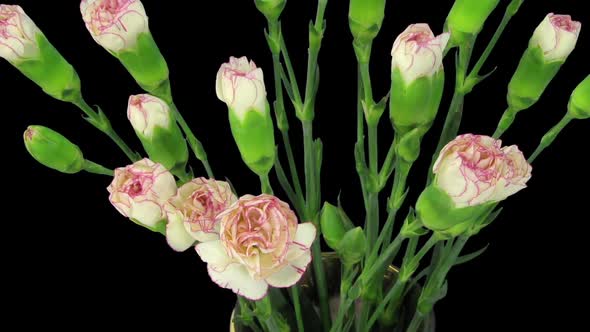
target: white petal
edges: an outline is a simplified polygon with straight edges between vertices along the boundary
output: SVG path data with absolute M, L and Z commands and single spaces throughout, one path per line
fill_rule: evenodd
M 266 278 L 266 282 L 270 285 L 274 287 L 280 288 L 289 287 L 293 285 L 299 281 L 305 272 L 308 266 L 311 261 L 311 254 L 309 250 L 303 255 L 302 255 L 296 259 L 288 262 L 286 266 L 277 272 Z
M 209 267 L 219 271 L 223 270 L 231 263 L 231 259 L 228 255 L 220 240 L 216 240 L 214 241 L 204 242 L 197 244 L 195 248 L 197 252 L 200 257 L 204 262 L 208 263 Z
M 212 280 L 221 287 L 224 288 L 230 289 L 237 294 L 251 300 L 260 300 L 266 295 L 268 288 L 268 284 L 263 280 L 256 280 L 251 277 L 245 267 L 245 266 L 235 263 L 227 266 L 227 268 L 220 272 L 208 266 L 208 271 Z
M 306 222 L 308 223 L 303 223 L 298 225 L 296 234 L 294 240 L 293 238 L 293 243 L 302 247 L 306 249 L 311 247 L 313 242 L 316 238 L 316 227 L 310 222 Z
M 166 228 L 166 237 L 167 241 L 171 248 L 175 250 L 180 252 L 184 251 L 190 247 L 194 244 L 195 240 L 184 228 L 184 222 L 180 215 L 169 215 L 169 219 Z
M 160 205 L 153 201 L 146 200 L 139 202 L 131 202 L 132 206 L 131 211 L 129 217 L 134 219 L 138 222 L 150 227 L 155 227 L 158 222 L 164 219 L 164 214 L 162 209 Z

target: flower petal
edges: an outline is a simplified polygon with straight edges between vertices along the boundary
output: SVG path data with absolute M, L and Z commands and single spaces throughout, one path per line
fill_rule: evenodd
M 302 223 L 298 225 L 296 234 L 293 243 L 294 243 L 302 247 L 307 248 L 311 247 L 312 243 L 316 238 L 316 227 L 310 222 Z
M 166 237 L 167 241 L 171 248 L 177 251 L 181 252 L 186 250 L 194 244 L 195 240 L 185 229 L 183 223 L 184 223 L 180 215 L 169 215 L 169 219 L 166 228 Z
M 311 261 L 311 254 L 308 249 L 305 253 L 294 260 L 290 261 L 286 266 L 277 272 L 266 278 L 266 282 L 270 285 L 274 287 L 281 288 L 289 287 L 293 285 L 299 281 L 305 272 L 308 266 Z
M 156 224 L 164 218 L 162 207 L 154 201 L 146 200 L 139 202 L 131 202 L 132 204 L 131 213 L 129 217 L 134 219 L 143 224 L 150 227 L 155 227 Z
M 234 263 L 227 266 L 227 268 L 222 271 L 217 271 L 209 265 L 208 270 L 210 276 L 213 281 L 221 287 L 224 288 L 230 289 L 237 294 L 251 300 L 260 300 L 266 295 L 268 288 L 268 284 L 263 280 L 256 280 L 251 277 L 245 267 L 240 264 Z
M 198 254 L 203 261 L 209 264 L 209 266 L 219 271 L 223 270 L 231 263 L 231 259 L 226 252 L 220 240 L 216 240 L 207 242 L 199 243 L 195 248 Z

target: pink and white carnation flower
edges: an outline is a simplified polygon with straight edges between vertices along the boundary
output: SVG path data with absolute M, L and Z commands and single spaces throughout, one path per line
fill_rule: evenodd
M 171 197 L 166 207 L 168 217 L 168 221 L 166 234 L 168 242 L 172 248 L 178 251 L 184 251 L 194 244 L 194 241 L 205 242 L 219 239 L 219 228 L 218 215 L 238 200 L 230 187 L 229 183 L 201 177 L 192 180 L 179 188 L 175 196 Z
M 482 204 L 502 200 L 526 187 L 526 183 L 531 177 L 532 168 L 516 146 L 501 147 L 501 141 L 491 137 L 480 135 L 467 134 L 459 136 L 445 146 L 441 152 L 434 166 L 433 171 L 436 175 L 435 184 L 449 195 L 457 208 Z
M 154 162 L 146 158 L 126 167 L 114 169 L 114 179 L 107 189 L 110 194 L 109 199 L 113 206 L 123 215 L 131 219 L 135 222 L 150 228 L 156 227 L 159 222 L 166 220 L 166 213 L 164 207 L 169 198 L 173 196 L 177 190 L 176 182 L 172 174 L 160 164 Z
M 94 40 L 100 45 L 109 51 L 115 53 L 134 48 L 141 33 L 149 33 L 148 19 L 143 4 L 138 0 L 82 0 L 80 6 L 80 10 L 87 28 Z
M 310 223 L 298 224 L 295 214 L 286 203 L 273 196 L 264 194 L 259 196 L 245 195 L 225 211 L 219 215 L 219 239 L 198 244 L 196 250 L 202 260 L 208 264 L 208 271 L 211 279 L 221 287 L 230 289 L 238 294 L 252 300 L 262 299 L 266 295 L 269 285 L 280 288 L 292 286 L 299 281 L 311 260 L 310 248 L 316 236 L 315 226 Z

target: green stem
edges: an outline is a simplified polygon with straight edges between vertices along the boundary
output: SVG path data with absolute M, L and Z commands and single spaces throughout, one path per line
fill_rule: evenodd
M 454 93 L 436 149 L 433 155 L 429 171 L 427 184 L 430 184 L 433 178 L 432 167 L 443 147 L 450 141 L 456 137 L 460 126 L 462 115 L 464 100 L 467 91 L 464 90 L 464 86 L 467 68 L 472 54 L 474 39 L 463 45 L 459 46 L 459 53 L 458 60 L 456 63 L 456 76 L 455 89 Z
M 107 168 L 103 166 L 88 160 L 84 161 L 83 169 L 87 172 L 95 174 L 111 176 L 113 176 L 113 170 Z
M 268 174 L 264 174 L 266 175 L 260 175 L 259 178 L 260 176 L 261 189 L 262 193 L 266 194 L 273 195 L 273 190 L 270 183 L 269 179 Z
M 508 130 L 513 123 L 517 114 L 518 113 L 513 110 L 514 109 L 508 108 L 503 114 L 492 137 L 497 139 L 501 137 L 504 133 L 507 129 Z
M 199 140 L 198 140 L 185 120 L 170 97 L 169 100 L 170 107 L 177 121 L 182 129 L 193 152 L 197 159 L 201 162 L 204 167 L 209 178 L 213 179 L 214 175 L 212 170 L 208 162 L 207 155 L 203 146 Z
M 362 158 L 362 160 L 356 160 L 356 163 L 360 163 L 364 166 L 366 164 L 365 155 L 365 148 L 364 125 L 365 121 L 364 118 L 364 114 L 362 106 L 362 100 L 363 90 L 362 81 L 359 68 L 357 71 L 357 135 L 356 148 L 359 148 L 358 156 L 355 152 L 355 157 Z M 359 172 L 359 176 L 365 209 L 368 209 L 368 195 L 365 183 L 362 176 Z
M 304 142 L 306 186 L 306 220 L 313 221 L 318 229 L 317 213 L 314 209 L 316 197 L 318 193 L 315 193 L 316 184 L 315 153 L 313 143 L 313 129 L 311 121 L 302 121 L 303 128 Z M 330 322 L 327 286 L 321 254 L 321 249 L 319 239 L 319 231 L 318 237 L 312 246 L 313 267 L 320 305 L 320 316 L 325 330 L 329 330 Z
M 515 15 L 523 1 L 524 0 L 512 0 L 512 1 L 507 8 L 501 21 L 494 34 L 486 47 L 484 51 L 474 66 L 467 78 L 466 82 L 478 82 L 479 73 L 482 67 L 495 47 L 498 41 L 511 19 Z
M 240 308 L 240 314 L 243 315 L 247 315 L 248 317 L 248 321 L 244 323 L 244 324 L 255 332 L 263 332 L 263 331 L 256 323 L 253 319 L 252 320 L 253 314 L 251 308 L 249 307 L 248 300 L 245 299 L 240 296 L 238 296 L 238 301 Z
M 407 332 L 416 332 L 422 323 L 424 319 L 430 312 L 435 304 L 438 293 L 444 282 L 448 273 L 456 261 L 470 236 L 460 235 L 452 245 L 449 250 L 445 250 L 438 266 L 434 267 L 434 271 L 429 276 L 420 296 L 418 306 Z M 421 305 L 422 302 L 426 303 L 425 305 Z
M 537 158 L 544 149 L 551 145 L 558 135 L 573 119 L 567 112 L 566 114 L 559 122 L 544 135 L 541 141 L 536 149 L 530 157 L 529 156 L 528 162 L 531 163 Z
M 300 301 L 299 286 L 295 285 L 290 288 L 294 306 L 296 319 L 297 323 L 297 327 L 299 332 L 304 332 L 304 322 L 302 314 Z
M 289 200 L 293 203 L 298 215 L 301 216 L 305 216 L 304 209 L 304 203 L 305 203 L 303 198 L 299 199 L 296 194 L 288 180 L 281 163 L 279 158 L 277 156 L 274 167 L 277 177 L 282 188 L 288 196 Z
M 289 78 L 290 84 L 293 92 L 295 104 L 296 108 L 301 108 L 303 103 L 301 97 L 295 73 L 291 62 L 286 44 L 284 38 L 281 38 L 281 53 L 283 57 Z
M 379 190 L 375 192 L 369 192 L 368 197 L 367 224 L 367 251 L 370 252 L 378 236 L 379 220 Z M 369 165 L 371 176 L 375 180 L 378 176 L 378 145 L 377 126 L 370 124 L 368 126 L 369 161 Z M 372 190 L 378 189 L 376 187 Z
M 120 137 L 111 126 L 110 122 L 105 114 L 101 112 L 97 112 L 92 109 L 81 96 L 72 102 L 72 103 L 78 107 L 84 113 L 88 116 L 88 121 L 95 127 L 107 135 L 111 140 L 115 142 L 117 146 L 121 149 L 130 160 L 134 162 L 140 159 L 138 156 Z
M 292 176 L 292 181 L 294 184 L 294 189 L 297 199 L 303 202 L 304 200 L 303 191 L 300 180 L 292 148 L 291 149 L 290 139 L 287 132 L 282 132 L 283 140 L 285 147 L 286 152 L 291 176 Z

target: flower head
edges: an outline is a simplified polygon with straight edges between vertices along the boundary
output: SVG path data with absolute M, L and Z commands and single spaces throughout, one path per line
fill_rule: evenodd
M 392 69 L 398 68 L 402 75 L 406 84 L 409 84 L 418 78 L 423 77 L 430 77 L 439 71 L 442 67 L 443 52 L 449 39 L 449 33 L 444 33 L 436 37 L 427 24 L 412 24 L 395 39 L 391 53 L 392 57 Z
M 581 29 L 581 22 L 573 21 L 569 15 L 557 15 L 550 12 L 536 29 L 530 41 L 530 45 L 538 46 L 542 49 L 544 57 L 546 61 L 564 61 L 574 49 Z
M 139 223 L 151 228 L 155 227 L 157 223 L 166 219 L 166 215 L 164 206 L 168 199 L 176 193 L 177 189 L 175 180 L 171 173 L 160 164 L 154 162 L 148 159 L 143 159 L 131 165 L 121 168 L 115 169 L 114 179 L 107 189 L 110 193 L 109 200 L 118 211 L 123 215 Z
M 141 1 L 137 0 L 81 0 L 80 9 L 86 26 L 95 41 L 106 49 L 112 52 L 118 52 L 133 48 L 136 44 L 140 34 L 149 32 L 148 20 L 147 15 Z
M 170 127 L 171 117 L 170 110 L 167 104 L 162 100 L 148 94 L 142 94 L 140 95 L 134 95 L 129 98 L 127 114 L 129 120 L 136 131 L 144 136 L 149 138 L 153 136 L 155 127 L 166 128 Z
M 26 14 L 20 6 L 16 5 L 3 5 L 0 5 L 0 57 L 4 58 L 10 62 L 13 63 L 37 57 L 39 54 L 39 47 L 36 36 L 42 33 L 35 24 Z
M 526 187 L 526 182 L 530 179 L 532 167 L 526 161 L 523 155 L 516 146 L 501 147 L 501 141 L 482 135 L 464 134 L 459 136 L 444 147 L 435 164 L 433 170 L 436 175 L 435 184 L 449 195 L 457 208 L 478 205 L 492 201 L 500 201 Z
M 167 237 L 169 244 L 174 248 L 180 251 L 186 250 L 196 240 L 203 242 L 219 239 L 219 223 L 218 215 L 224 211 L 230 206 L 238 200 L 232 191 L 230 186 L 227 182 L 207 179 L 202 177 L 194 179 L 180 187 L 176 195 L 169 199 L 167 210 L 169 218 Z
M 222 287 L 231 289 L 238 294 L 254 300 L 264 297 L 269 284 L 274 287 L 290 287 L 300 279 L 311 260 L 310 247 L 315 238 L 316 230 L 312 223 L 298 224 L 296 216 L 286 203 L 273 196 L 263 194 L 259 196 L 248 195 L 241 197 L 238 201 L 219 216 L 220 221 L 219 240 L 205 242 L 197 245 L 196 249 L 201 258 L 208 263 L 209 274 L 213 281 Z
M 266 92 L 262 69 L 256 67 L 255 63 L 244 57 L 239 58 L 231 57 L 229 62 L 222 65 L 217 73 L 216 86 L 217 97 L 222 101 L 226 103 L 228 107 L 236 113 L 239 118 L 243 118 L 248 110 L 255 110 L 262 113 L 265 111 L 267 102 L 266 97 Z

